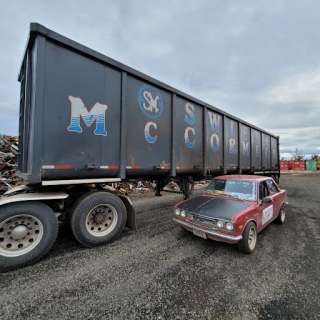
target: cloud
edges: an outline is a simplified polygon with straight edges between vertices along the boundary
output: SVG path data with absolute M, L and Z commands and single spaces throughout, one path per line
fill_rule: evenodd
M 274 86 L 266 90 L 261 96 L 261 102 L 269 105 L 272 104 L 288 104 L 292 103 L 295 104 L 299 103 L 302 110 L 305 103 L 315 109 L 319 110 L 320 96 L 320 66 L 310 66 L 306 69 L 300 70 L 290 67 L 285 73 L 282 79 Z

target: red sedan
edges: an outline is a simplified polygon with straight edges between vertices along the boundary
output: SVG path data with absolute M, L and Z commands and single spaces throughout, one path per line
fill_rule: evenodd
M 176 204 L 174 207 L 174 212 L 175 216 L 173 220 L 183 228 L 202 238 L 225 242 L 233 244 L 237 244 L 238 249 L 246 253 L 252 253 L 255 249 L 257 241 L 257 234 L 273 221 L 283 224 L 285 219 L 285 206 L 287 203 L 287 192 L 280 189 L 273 179 L 265 176 L 245 175 L 228 175 L 216 177 L 212 180 L 204 192 L 198 196 Z

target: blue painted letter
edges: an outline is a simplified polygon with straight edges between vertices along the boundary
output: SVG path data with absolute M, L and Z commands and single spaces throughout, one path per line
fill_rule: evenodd
M 156 135 L 152 137 L 150 134 L 150 127 L 153 126 L 156 130 L 157 128 L 157 124 L 153 122 L 147 122 L 145 126 L 145 130 L 144 131 L 146 140 L 148 141 L 146 142 L 152 143 L 156 142 L 157 138 L 157 135 Z
M 191 143 L 188 136 L 190 130 L 195 136 L 195 129 L 191 127 L 187 127 L 185 131 L 184 137 L 185 139 L 185 143 L 188 148 L 193 148 L 195 144 L 195 138 Z
M 191 125 L 194 124 L 195 120 L 194 110 L 194 106 L 192 104 L 188 103 L 185 105 L 185 109 L 188 115 L 185 116 L 185 121 L 189 124 Z M 189 114 L 190 118 L 188 116 Z
M 67 131 L 73 132 L 82 133 L 83 131 L 80 125 L 80 116 L 83 119 L 87 127 L 91 127 L 92 123 L 96 121 L 96 128 L 93 134 L 98 135 L 107 136 L 107 132 L 105 129 L 106 122 L 105 113 L 108 107 L 106 104 L 97 103 L 92 107 L 90 111 L 88 111 L 81 98 L 69 96 L 69 100 L 71 103 L 71 121 Z

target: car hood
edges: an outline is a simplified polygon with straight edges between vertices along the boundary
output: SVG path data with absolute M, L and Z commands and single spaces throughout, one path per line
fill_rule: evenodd
M 218 197 L 200 196 L 196 197 L 181 203 L 178 208 L 182 209 L 190 213 L 198 214 L 204 216 L 212 218 L 231 220 L 233 216 L 237 214 L 241 211 L 251 206 L 250 204 L 232 199 L 227 199 Z

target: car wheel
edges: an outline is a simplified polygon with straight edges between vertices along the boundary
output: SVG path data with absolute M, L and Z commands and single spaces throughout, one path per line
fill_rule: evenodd
M 237 245 L 238 250 L 242 251 L 243 252 L 248 253 L 250 254 L 254 252 L 256 246 L 257 240 L 257 231 L 256 224 L 253 222 L 249 222 L 246 227 L 243 233 L 243 239 L 238 242 Z
M 275 218 L 275 222 L 279 224 L 283 224 L 285 220 L 286 215 L 285 211 L 285 207 L 283 204 L 276 219 Z
M 56 239 L 58 232 L 58 222 L 54 213 L 48 206 L 40 202 L 22 202 L 6 205 L 0 208 L 0 272 L 4 272 L 15 269 L 28 266 L 33 264 L 45 256 L 52 247 Z
M 125 226 L 127 218 L 127 213 L 126 208 L 122 201 L 115 195 L 105 192 L 95 192 L 93 193 L 89 193 L 83 196 L 77 201 L 70 220 L 72 231 L 77 240 L 84 246 L 90 247 L 107 244 L 116 239 L 122 232 Z

